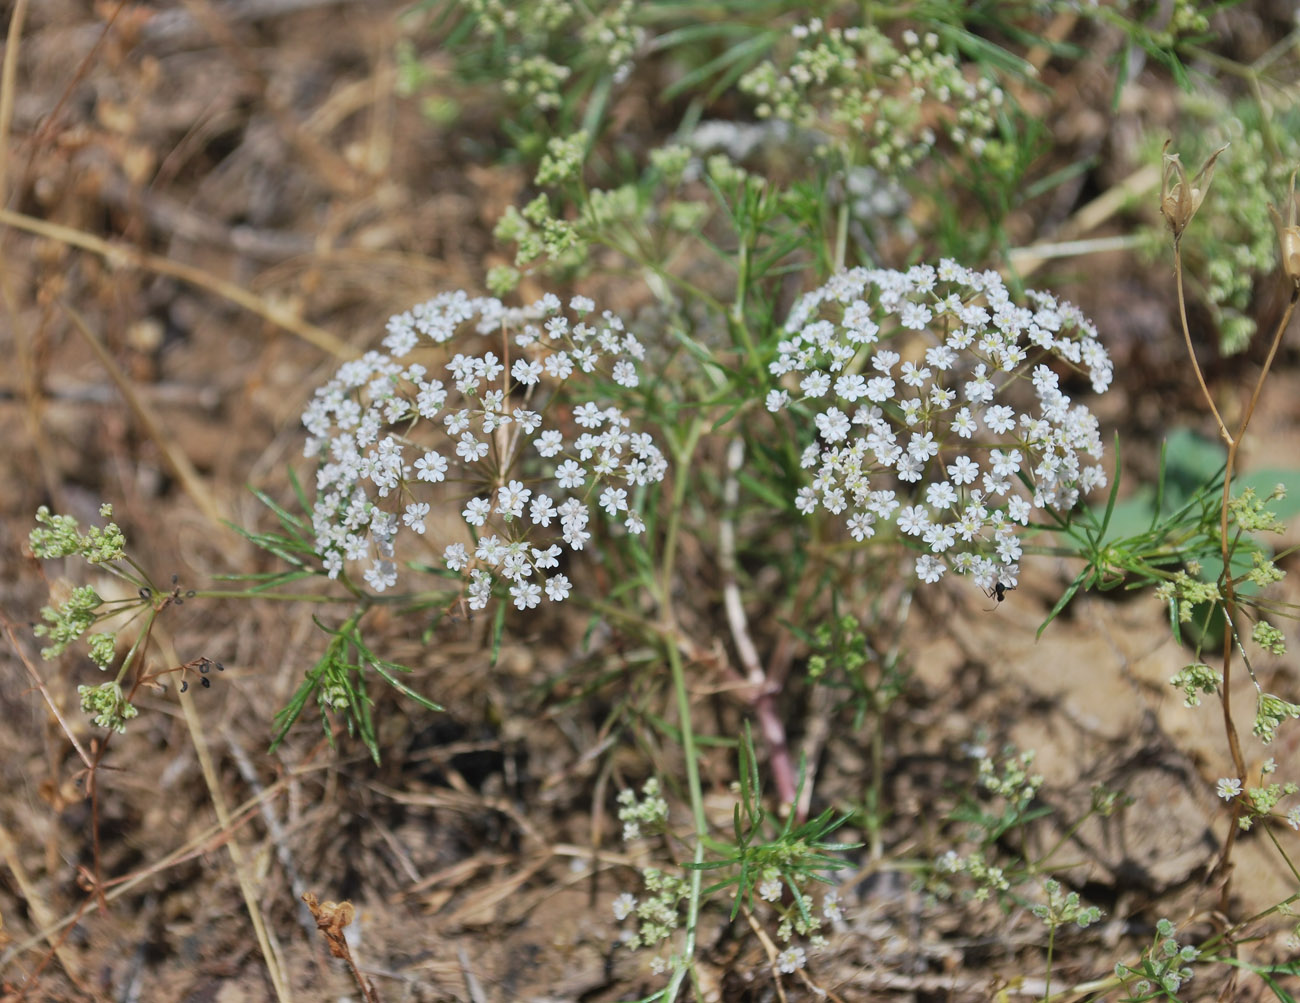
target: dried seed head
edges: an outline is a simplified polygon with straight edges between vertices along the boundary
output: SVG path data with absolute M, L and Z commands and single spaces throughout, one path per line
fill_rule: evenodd
M 1176 240 L 1180 239 L 1183 232 L 1202 204 L 1211 182 L 1214 164 L 1222 152 L 1228 148 L 1226 144 L 1209 157 L 1200 171 L 1190 182 L 1178 154 L 1168 154 L 1167 150 L 1172 140 L 1166 140 L 1162 156 L 1164 165 L 1161 196 L 1161 211 L 1169 224 Z
M 1297 204 L 1295 189 L 1298 167 L 1291 176 L 1287 202 L 1287 219 L 1284 223 L 1278 210 L 1269 203 L 1269 210 L 1274 219 L 1278 234 L 1283 272 L 1287 279 L 1296 289 L 1300 290 L 1300 227 L 1297 223 Z

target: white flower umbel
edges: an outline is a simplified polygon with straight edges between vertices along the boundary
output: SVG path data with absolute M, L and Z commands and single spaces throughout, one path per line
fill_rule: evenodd
M 888 523 L 917 551 L 916 573 L 930 583 L 949 570 L 970 576 L 984 589 L 1016 586 L 1021 548 L 1019 534 L 1038 510 L 1069 511 L 1083 493 L 1106 484 L 1097 419 L 1060 389 L 1061 373 L 1084 372 L 1096 393 L 1104 392 L 1112 380 L 1112 365 L 1091 324 L 1076 307 L 1044 293 L 1028 292 L 1030 307 L 1017 306 L 997 273 L 972 271 L 947 260 L 900 271 L 859 268 L 839 273 L 794 305 L 772 371 L 782 388 L 767 394 L 768 409 L 810 415 L 818 437 L 804 448 L 801 461 L 812 477 L 795 500 L 804 515 L 823 509 L 843 520 L 853 538 L 863 542 Z
M 590 398 L 611 380 L 624 387 L 636 387 L 643 346 L 610 311 L 595 315 L 592 301 L 576 296 L 567 308 L 552 294 L 525 308 L 508 308 L 496 299 L 446 293 L 388 320 L 384 349 L 343 364 L 329 383 L 319 389 L 302 417 L 309 434 L 304 454 L 319 457 L 313 523 L 317 548 L 329 577 L 337 577 L 347 562 L 361 562 L 365 583 L 378 593 L 397 585 L 399 557 L 416 557 L 412 549 L 432 544 L 446 567 L 462 579 L 470 608 L 483 609 L 498 583 L 520 610 L 568 597 L 571 581 L 555 571 L 564 550 L 581 550 L 592 535 L 588 524 L 597 510 L 633 534 L 644 530 L 637 489 L 663 479 L 668 464 L 649 434 L 636 431 L 619 407 Z M 457 513 L 467 528 L 457 539 L 436 539 L 448 530 L 441 514 Z M 436 347 L 455 337 L 455 350 Z

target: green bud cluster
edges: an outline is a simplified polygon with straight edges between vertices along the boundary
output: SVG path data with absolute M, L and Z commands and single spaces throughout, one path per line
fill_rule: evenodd
M 104 602 L 91 586 L 79 586 L 74 588 L 68 598 L 57 607 L 46 606 L 41 609 L 41 616 L 45 622 L 35 626 L 34 632 L 37 636 L 50 638 L 52 643 L 41 650 L 42 657 L 48 660 L 56 657 L 64 652 L 68 646 L 81 637 L 96 622 L 98 609 Z
M 964 874 L 974 882 L 975 887 L 971 895 L 976 902 L 987 901 L 992 893 L 1000 893 L 1009 890 L 1011 886 L 1003 868 L 989 862 L 982 853 L 976 851 L 963 856 L 952 850 L 939 857 L 936 863 L 936 872 L 941 875 L 948 874 Z M 951 897 L 953 889 L 947 881 L 941 879 L 931 884 L 931 891 L 941 898 Z
M 1165 603 L 1176 603 L 1177 615 L 1180 623 L 1187 623 L 1191 621 L 1196 606 L 1202 603 L 1220 603 L 1223 597 L 1217 583 L 1203 582 L 1184 571 L 1179 571 L 1172 580 L 1163 582 L 1155 589 L 1155 596 Z
M 77 555 L 94 564 L 100 564 L 120 559 L 124 555 L 125 540 L 119 526 L 110 522 L 103 527 L 91 527 L 83 534 L 76 519 L 65 515 L 52 515 L 47 506 L 41 506 L 36 513 L 38 528 L 31 531 L 29 541 L 32 552 L 37 558 L 54 559 Z M 112 516 L 112 507 L 106 504 L 100 508 L 100 515 L 106 519 Z
M 1265 745 L 1271 743 L 1276 736 L 1277 731 L 1283 722 L 1289 719 L 1300 718 L 1300 705 L 1291 703 L 1273 694 L 1263 693 L 1259 696 L 1256 715 L 1252 731 Z
M 546 154 L 542 158 L 535 177 L 535 183 L 540 187 L 555 186 L 570 181 L 576 180 L 580 177 L 583 160 L 589 141 L 589 136 L 585 130 L 581 130 L 569 136 L 552 138 L 548 141 Z
M 1266 507 L 1269 502 L 1277 498 L 1284 497 L 1285 490 L 1280 485 L 1268 497 L 1260 498 L 1253 488 L 1246 488 L 1240 495 L 1229 502 L 1229 512 L 1235 523 L 1245 532 L 1285 532 L 1285 523 Z
M 1023 808 L 1033 800 L 1044 780 L 1042 774 L 1030 774 L 1029 769 L 1035 757 L 1033 750 L 1026 750 L 1018 755 L 1008 754 L 1004 760 L 1000 774 L 993 759 L 987 756 L 979 763 L 979 783 L 986 790 L 1002 797 L 1018 808 Z
M 1174 936 L 1175 927 L 1168 919 L 1160 919 L 1157 924 L 1157 941 L 1145 951 L 1141 962 L 1134 968 L 1118 962 L 1115 969 L 1116 976 L 1123 980 L 1135 998 L 1146 999 L 1159 994 L 1175 995 L 1183 984 L 1190 980 L 1193 974 L 1190 964 L 1197 960 L 1201 952 L 1191 945 L 1180 945 Z
M 138 716 L 138 709 L 127 701 L 119 684 L 115 680 L 94 686 L 80 685 L 78 689 L 82 711 L 93 716 L 94 725 L 123 733 L 126 729 L 126 722 Z
M 1072 891 L 1064 894 L 1058 880 L 1048 878 L 1043 883 L 1046 901 L 1032 906 L 1032 913 L 1050 927 L 1055 928 L 1074 922 L 1079 928 L 1085 928 L 1100 920 L 1102 913 L 1098 907 L 1094 906 L 1085 907 L 1081 905 L 1079 893 Z
M 1283 655 L 1286 651 L 1285 637 L 1282 631 L 1266 621 L 1259 621 L 1252 629 L 1252 640 L 1265 650 L 1274 655 Z
M 653 946 L 665 940 L 684 924 L 680 910 L 681 904 L 690 896 L 690 882 L 683 877 L 669 874 L 655 868 L 647 868 L 641 873 L 647 896 L 637 902 L 634 909 L 637 920 L 637 930 L 629 936 L 626 942 L 631 949 L 646 946 Z
M 1222 683 L 1222 675 L 1206 664 L 1197 662 L 1186 666 L 1170 678 L 1170 684 L 1184 693 L 1186 707 L 1199 707 L 1202 694 L 1215 694 Z
M 646 31 L 632 22 L 638 6 L 630 0 L 579 5 L 559 0 L 532 0 L 528 3 L 513 3 L 502 0 L 459 0 L 459 5 L 475 17 L 477 33 L 508 53 L 502 89 L 529 111 L 547 111 L 561 107 L 564 99 L 563 86 L 575 70 L 584 75 L 595 69 L 610 74 L 617 83 L 629 76 L 636 55 L 645 42 Z
M 520 103 L 526 103 L 539 110 L 548 110 L 556 108 L 561 104 L 561 87 L 572 71 L 567 67 L 554 62 L 542 55 L 533 55 L 525 57 L 516 56 L 510 60 L 509 75 L 502 84 L 503 91 Z
M 1243 830 L 1249 830 L 1257 819 L 1269 817 L 1277 806 L 1283 799 L 1294 796 L 1300 790 L 1300 786 L 1293 782 L 1264 784 L 1261 780 L 1261 786 L 1246 788 L 1246 803 L 1249 810 L 1239 818 L 1238 823 Z M 1260 772 L 1266 776 L 1276 771 L 1276 761 L 1270 758 Z M 1300 824 L 1300 813 L 1293 809 L 1293 813 L 1287 815 L 1288 823 L 1294 816 Z

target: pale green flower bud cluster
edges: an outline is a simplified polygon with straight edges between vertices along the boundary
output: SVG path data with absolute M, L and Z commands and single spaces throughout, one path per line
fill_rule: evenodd
M 1261 620 L 1252 627 L 1252 640 L 1262 648 L 1272 654 L 1280 656 L 1285 654 L 1286 650 L 1285 636 L 1281 630 L 1266 621 Z
M 1034 750 L 1027 750 L 1018 754 L 1009 749 L 999 772 L 998 765 L 991 757 L 985 757 L 979 762 L 978 781 L 982 788 L 1001 797 L 1020 810 L 1026 807 L 1036 796 L 1044 781 L 1043 775 L 1029 772 L 1035 757 Z
M 78 586 L 73 589 L 67 599 L 57 607 L 46 606 L 41 609 L 41 616 L 45 622 L 34 626 L 34 632 L 37 636 L 49 638 L 52 643 L 41 650 L 42 657 L 48 660 L 62 654 L 71 644 L 82 636 L 98 619 L 98 610 L 104 601 L 91 586 Z
M 47 506 L 41 506 L 36 512 L 36 520 L 40 527 L 31 531 L 29 541 L 32 552 L 37 558 L 54 559 L 77 555 L 94 564 L 101 564 L 122 559 L 125 547 L 125 540 L 119 527 L 111 521 L 102 527 L 91 527 L 83 534 L 76 519 L 65 515 L 52 515 Z M 111 518 L 112 506 L 106 504 L 100 507 L 100 517 Z
M 690 895 L 690 883 L 685 877 L 668 874 L 656 868 L 646 868 L 641 872 L 645 893 L 641 899 L 626 893 L 614 901 L 615 916 L 621 921 L 633 917 L 636 923 L 636 930 L 625 934 L 622 942 L 630 948 L 653 947 L 666 940 L 685 924 L 681 908 Z
M 690 164 L 693 154 L 691 148 L 684 144 L 671 144 L 667 146 L 656 148 L 650 152 L 650 162 L 652 167 L 659 172 L 666 183 L 675 184 L 679 182 Z
M 1300 785 L 1294 782 L 1271 782 L 1265 783 L 1264 779 L 1277 771 L 1276 761 L 1270 758 L 1261 766 L 1261 780 L 1259 785 L 1246 787 L 1244 801 L 1247 811 L 1238 818 L 1239 827 L 1243 830 L 1250 830 L 1257 820 L 1270 817 L 1283 799 L 1296 795 L 1300 790 Z M 1226 800 L 1232 800 L 1243 793 L 1240 780 L 1224 777 L 1218 781 L 1218 795 Z M 1293 806 L 1283 816 L 1288 825 L 1300 831 L 1300 806 Z
M 122 733 L 126 731 L 126 722 L 138 716 L 138 709 L 126 700 L 120 685 L 115 680 L 94 686 L 82 685 L 78 687 L 81 711 L 93 716 L 93 721 L 96 726 Z
M 522 211 L 513 206 L 508 207 L 494 229 L 494 235 L 499 241 L 516 243 L 516 264 L 524 265 L 546 255 L 559 267 L 575 267 L 585 260 L 589 248 L 576 223 L 555 217 L 548 197 L 541 193 L 525 206 Z M 584 211 L 589 214 L 603 212 L 613 193 L 590 192 Z
M 632 23 L 632 17 L 638 7 L 634 0 L 620 0 L 601 8 L 596 8 L 591 17 L 581 17 L 580 35 L 583 51 L 600 55 L 608 69 L 613 71 L 613 82 L 620 83 L 626 81 L 634 66 L 635 57 L 644 46 L 647 38 L 646 30 Z M 569 5 L 573 14 L 582 15 L 577 5 Z
M 87 643 L 89 654 L 93 662 L 103 670 L 107 669 L 112 663 L 116 657 L 116 635 L 112 633 L 97 633 L 87 636 Z
M 646 40 L 646 31 L 632 22 L 638 6 L 630 0 L 579 5 L 559 0 L 531 0 L 527 3 L 513 3 L 506 0 L 459 0 L 459 5 L 477 17 L 476 31 L 482 36 L 499 40 L 510 56 L 502 89 L 520 104 L 542 112 L 560 107 L 563 101 L 563 86 L 577 67 L 584 70 L 599 66 L 618 84 L 627 79 Z
M 572 590 L 568 576 L 558 570 L 566 551 L 581 552 L 592 536 L 590 524 L 594 507 L 629 534 L 645 532 L 638 497 L 665 476 L 668 464 L 650 434 L 636 431 L 620 408 L 596 399 L 610 383 L 629 390 L 639 386 L 644 347 L 618 317 L 578 295 L 566 307 L 550 293 L 526 308 L 509 308 L 494 298 L 472 298 L 460 291 L 441 295 L 389 320 L 384 348 L 346 363 L 316 395 L 302 417 L 309 434 L 304 454 L 319 457 L 312 525 L 326 574 L 337 578 L 347 562 L 367 562 L 363 580 L 377 593 L 397 585 L 399 551 L 415 557 L 427 536 L 438 536 L 443 565 L 462 582 L 469 609 L 484 609 L 499 582 L 520 610 L 565 599 Z M 479 354 L 452 353 L 437 347 L 456 338 L 481 340 Z M 462 507 L 463 529 L 449 534 L 441 514 L 450 504 Z M 435 372 L 414 358 L 441 360 Z
M 968 79 L 956 58 L 940 49 L 936 34 L 920 37 L 910 30 L 903 33 L 900 48 L 875 27 L 833 28 L 816 19 L 794 27 L 785 62 L 765 62 L 741 78 L 740 89 L 757 102 L 757 114 L 841 138 L 859 150 L 867 164 L 892 175 L 906 173 L 935 152 L 942 131 L 955 147 L 979 157 L 996 129 L 996 112 L 1003 102 L 1003 93 L 989 78 Z
M 1158 921 L 1156 942 L 1144 952 L 1142 961 L 1135 968 L 1117 962 L 1115 969 L 1116 976 L 1122 980 L 1134 998 L 1145 999 L 1157 994 L 1167 994 L 1172 997 L 1194 975 L 1190 966 L 1199 958 L 1200 951 L 1192 945 L 1181 945 L 1175 937 L 1175 928 L 1172 922 L 1163 918 Z
M 1287 720 L 1300 718 L 1300 705 L 1288 702 L 1273 694 L 1261 693 L 1258 699 L 1256 715 L 1252 731 L 1264 744 L 1270 744 L 1274 739 L 1280 726 Z
M 1103 913 L 1097 906 L 1082 906 L 1078 892 L 1064 892 L 1057 879 L 1045 879 L 1043 885 L 1046 901 L 1032 906 L 1032 913 L 1052 929 L 1072 923 L 1083 929 L 1099 921 Z
M 865 541 L 890 524 L 920 554 L 915 571 L 923 582 L 936 582 L 949 570 L 971 577 L 982 589 L 1017 586 L 1022 532 L 1037 511 L 1068 512 L 1085 493 L 1106 484 L 1099 424 L 1090 410 L 1064 393 L 1058 368 L 1086 375 L 1095 393 L 1105 392 L 1113 377 L 1112 365 L 1091 324 L 1074 306 L 1031 291 L 1032 308 L 1015 305 L 997 273 L 972 271 L 945 259 L 937 267 L 922 265 L 904 271 L 858 268 L 838 274 L 794 305 L 770 371 L 779 383 L 766 397 L 768 410 L 812 417 L 816 438 L 807 444 L 800 461 L 814 476 L 796 495 L 795 507 L 806 516 L 821 509 L 841 519 L 854 540 Z
M 1204 582 L 1184 571 L 1179 571 L 1172 580 L 1165 581 L 1156 587 L 1154 594 L 1163 604 L 1176 603 L 1176 614 L 1181 624 L 1191 622 L 1196 607 L 1201 604 L 1222 602 L 1223 597 L 1218 585 L 1213 582 Z
M 1253 488 L 1246 488 L 1240 495 L 1229 502 L 1229 515 L 1239 528 L 1249 533 L 1264 532 L 1284 533 L 1287 525 L 1266 506 L 1271 501 L 1285 498 L 1285 487 L 1279 484 L 1266 498 L 1260 498 Z
M 547 143 L 547 151 L 540 162 L 534 181 L 539 187 L 554 186 L 580 177 L 584 154 L 589 140 L 588 134 L 583 130 L 566 137 L 554 137 Z
M 1247 573 L 1247 579 L 1253 584 L 1261 589 L 1280 581 L 1285 577 L 1285 571 L 1278 567 L 1275 561 L 1260 551 L 1253 551 L 1251 555 L 1252 559 L 1252 567 Z
M 996 895 L 1009 890 L 1011 886 L 1003 868 L 988 861 L 982 853 L 975 851 L 963 856 L 950 849 L 939 857 L 935 864 L 935 870 L 938 880 L 931 882 L 930 890 L 940 898 L 949 898 L 953 893 L 953 887 L 942 875 L 964 875 L 972 881 L 975 887 L 970 894 L 973 899 L 980 902 L 988 900 L 991 895 Z
M 1185 699 L 1184 705 L 1189 708 L 1199 706 L 1202 694 L 1215 695 L 1223 681 L 1221 674 L 1206 664 L 1198 662 L 1187 665 L 1170 679 L 1170 684 L 1183 692 Z
M 503 92 L 515 99 L 517 103 L 529 105 L 539 110 L 551 110 L 559 107 L 562 102 L 562 86 L 571 74 L 570 68 L 555 62 L 542 55 L 512 56 L 509 65 L 509 75 L 501 84 Z

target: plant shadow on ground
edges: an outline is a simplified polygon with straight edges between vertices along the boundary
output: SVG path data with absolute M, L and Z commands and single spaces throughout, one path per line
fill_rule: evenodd
M 378 613 L 366 636 L 392 660 L 417 669 L 409 684 L 445 707 L 441 714 L 378 695 L 382 765 L 344 735 L 332 750 L 307 721 L 270 757 L 271 719 L 320 652 L 312 605 L 189 603 L 160 622 L 158 641 L 180 661 L 207 656 L 226 667 L 211 688 L 193 688 L 190 724 L 171 690 L 141 697 L 141 727 L 114 739 L 100 769 L 96 827 L 75 754 L 44 712 L 29 667 L 58 707 L 75 707 L 83 661 L 39 662 L 29 628 L 60 579 L 24 551 L 32 513 L 42 503 L 91 523 L 106 499 L 145 564 L 186 587 L 273 564 L 220 522 L 267 528 L 271 519 L 243 485 L 288 499 L 286 466 L 299 462 L 302 405 L 346 351 L 370 346 L 389 315 L 442 289 L 475 288 L 500 257 L 491 228 L 527 185 L 523 172 L 488 165 L 497 137 L 476 124 L 492 95 L 464 92 L 459 119 L 436 126 L 396 93 L 396 3 L 322 4 L 240 20 L 205 2 L 159 12 L 125 6 L 110 31 L 71 0 L 48 0 L 29 12 L 8 149 L 9 209 L 79 231 L 85 240 L 4 230 L 2 345 L 11 364 L 0 379 L 2 604 L 10 644 L 0 656 L 0 771 L 0 910 L 4 984 L 37 999 L 274 999 L 239 886 L 250 883 L 284 976 L 300 999 L 351 992 L 353 981 L 328 954 L 301 894 L 353 901 L 360 914 L 355 955 L 385 1000 L 612 1000 L 642 997 L 658 984 L 618 942 L 611 901 L 630 884 L 634 860 L 617 846 L 616 791 L 644 780 L 645 758 L 611 722 L 616 706 L 652 713 L 666 686 L 610 636 L 572 612 L 514 622 L 494 663 L 489 620 L 447 621 L 428 633 Z M 935 907 L 889 864 L 943 843 L 932 808 L 973 782 L 972 743 L 1036 749 L 1042 802 L 1062 810 L 1034 836 L 1049 846 L 1099 783 L 1134 798 L 1133 808 L 1070 834 L 1071 883 L 1121 921 L 1075 935 L 1059 985 L 1102 974 L 1143 947 L 1161 916 L 1210 918 L 1218 893 L 1204 882 L 1223 833 L 1211 790 L 1226 756 L 1209 711 L 1187 711 L 1167 680 L 1186 663 L 1154 599 L 1082 598 L 1036 642 L 1035 630 L 1076 569 L 1044 559 L 999 603 L 957 583 L 918 596 L 890 639 L 914 669 L 886 725 L 880 860 L 861 853 L 844 885 L 854 914 L 814 974 L 844 999 L 985 999 L 994 991 L 1040 995 L 1044 931 L 1028 911 Z M 1117 362 L 1118 384 L 1099 416 L 1126 436 L 1134 472 L 1155 471 L 1161 436 L 1179 425 L 1209 431 L 1179 347 L 1167 262 L 1140 269 L 1119 253 L 1055 273 L 1056 287 L 1094 318 Z M 1041 113 L 1066 159 L 1099 155 L 1097 166 L 1042 213 L 1010 221 L 1026 244 L 1122 178 L 1135 120 L 1171 117 L 1173 84 L 1154 71 L 1137 77 L 1145 112 L 1106 112 L 1102 52 L 1061 75 L 1045 65 Z M 868 742 L 828 705 L 794 687 L 783 697 L 792 741 L 815 767 L 815 807 L 862 804 Z M 702 931 L 701 979 L 724 1000 L 768 998 L 773 969 L 746 927 L 712 918 Z M 1288 348 L 1268 389 L 1243 468 L 1300 456 L 1300 373 Z M 1271 904 L 1289 877 L 1256 839 L 1242 840 L 1234 906 L 1243 915 Z M 737 736 L 746 707 L 702 657 L 695 685 L 701 733 Z M 705 792 L 721 826 L 729 824 L 734 751 L 704 751 Z M 125 381 L 119 387 L 62 307 L 81 311 Z M 205 743 L 230 817 L 220 825 L 195 741 Z M 723 635 L 718 603 L 698 603 L 696 636 Z M 712 570 L 703 559 L 683 574 L 712 600 Z M 1225 382 L 1259 362 L 1248 355 L 1211 369 Z M 1285 956 L 1280 932 L 1251 947 L 1261 959 Z M 1300 761 L 1294 729 L 1267 755 Z M 621 113 L 634 117 L 652 98 L 634 93 Z M 72 727 L 87 746 L 97 736 L 79 719 Z

